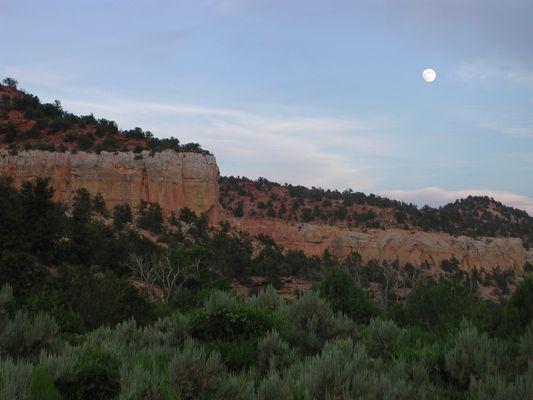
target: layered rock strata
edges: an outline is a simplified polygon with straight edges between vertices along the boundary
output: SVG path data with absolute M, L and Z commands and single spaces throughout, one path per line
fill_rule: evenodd
M 396 229 L 359 231 L 338 228 L 326 225 L 303 223 L 290 223 L 268 219 L 243 219 L 233 218 L 230 224 L 253 235 L 263 234 L 269 236 L 283 248 L 301 250 L 310 255 L 322 255 L 326 249 L 335 257 L 344 257 L 353 251 L 359 252 L 365 262 L 370 260 L 387 261 L 398 260 L 400 264 L 409 263 L 416 267 L 426 262 L 433 268 L 439 267 L 442 261 L 456 257 L 462 270 L 468 271 L 479 268 L 489 271 L 497 267 L 521 274 L 528 255 L 519 238 L 494 238 L 490 237 L 474 238 L 463 236 L 455 237 L 445 233 L 436 233 Z
M 28 151 L 11 154 L 5 151 L 0 152 L 0 175 L 10 176 L 16 186 L 20 186 L 22 182 L 41 177 L 50 179 L 51 186 L 55 189 L 54 200 L 70 203 L 78 189 L 85 188 L 92 194 L 101 193 L 109 209 L 120 203 L 130 203 L 135 209 L 141 201 L 156 202 L 167 212 L 177 212 L 183 207 L 187 207 L 198 213 L 206 213 L 213 222 L 219 219 L 218 184 L 219 171 L 214 156 L 195 153 L 178 153 L 168 150 L 151 155 L 147 150 L 141 153 L 123 152 L 115 153 L 103 152 L 99 154 L 82 152 L 75 153 L 65 152 Z

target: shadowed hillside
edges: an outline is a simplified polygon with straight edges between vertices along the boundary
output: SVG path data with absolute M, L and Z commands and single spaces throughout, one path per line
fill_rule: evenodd
M 233 217 L 261 218 L 265 217 L 288 221 L 309 222 L 358 229 L 386 229 L 391 228 L 414 229 L 432 232 L 444 232 L 454 235 L 504 237 L 520 237 L 527 248 L 533 245 L 533 218 L 524 211 L 506 206 L 490 197 L 470 196 L 438 208 L 426 206 L 421 208 L 414 205 L 370 194 L 351 191 L 326 190 L 319 188 L 309 188 L 287 184 L 281 185 L 263 178 L 253 181 L 243 177 L 220 177 L 220 203 Z

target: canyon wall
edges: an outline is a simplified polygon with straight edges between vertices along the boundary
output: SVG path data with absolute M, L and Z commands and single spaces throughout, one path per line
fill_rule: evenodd
M 324 225 L 305 223 L 292 223 L 268 219 L 231 218 L 230 224 L 253 235 L 268 235 L 281 246 L 288 249 L 301 250 L 307 254 L 322 255 L 326 249 L 335 257 L 344 257 L 352 251 L 358 251 L 365 262 L 373 259 L 381 261 L 386 260 L 391 261 L 398 260 L 401 264 L 410 263 L 415 266 L 421 265 L 426 260 L 433 269 L 439 267 L 442 261 L 455 257 L 464 271 L 470 271 L 474 268 L 480 268 L 488 271 L 495 267 L 514 271 L 519 274 L 523 273 L 523 267 L 529 257 L 519 238 L 474 238 L 463 236 L 455 237 L 445 233 L 436 233 L 396 229 L 356 231 Z
M 101 193 L 109 209 L 118 204 L 129 203 L 135 208 L 141 201 L 156 202 L 167 212 L 177 212 L 183 207 L 187 207 L 198 213 L 206 213 L 212 222 L 219 219 L 218 184 L 219 171 L 214 156 L 197 153 L 178 153 L 168 150 L 151 155 L 147 150 L 137 154 L 130 152 L 111 153 L 107 152 L 95 153 L 78 152 L 74 154 L 67 152 L 26 151 L 11 155 L 5 151 L 0 151 L 0 175 L 12 177 L 15 186 L 20 186 L 21 182 L 41 177 L 49 178 L 51 186 L 55 189 L 54 200 L 67 203 L 71 202 L 77 189 L 85 188 L 92 194 Z
M 195 153 L 177 153 L 173 151 L 165 151 L 151 155 L 146 151 L 138 154 L 122 152 L 118 153 L 84 153 L 29 151 L 10 154 L 6 151 L 0 151 L 0 175 L 10 176 L 17 187 L 25 181 L 41 177 L 49 178 L 51 185 L 55 190 L 54 200 L 70 204 L 78 188 L 85 188 L 93 194 L 101 193 L 110 209 L 118 204 L 129 203 L 135 208 L 142 200 L 159 203 L 166 212 L 178 212 L 183 207 L 188 207 L 198 213 L 206 213 L 212 223 L 220 220 L 218 169 L 214 156 Z M 325 225 L 306 223 L 297 223 L 265 218 L 235 218 L 225 215 L 231 225 L 252 235 L 267 234 L 283 248 L 301 250 L 308 254 L 322 255 L 326 249 L 335 257 L 344 257 L 352 251 L 360 252 L 365 262 L 372 259 L 394 261 L 419 265 L 426 261 L 433 267 L 438 267 L 441 261 L 455 257 L 463 270 L 468 271 L 474 268 L 491 269 L 498 266 L 522 274 L 525 261 L 533 262 L 533 251 L 526 252 L 519 238 L 474 238 L 463 236 L 454 237 L 448 234 L 396 229 L 359 231 Z

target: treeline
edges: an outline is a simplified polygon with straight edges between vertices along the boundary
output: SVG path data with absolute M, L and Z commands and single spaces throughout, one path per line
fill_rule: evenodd
M 426 206 L 420 208 L 413 204 L 390 199 L 372 194 L 355 192 L 350 189 L 341 191 L 287 184 L 281 185 L 263 178 L 253 181 L 245 177 L 221 177 L 221 203 L 232 211 L 236 217 L 245 216 L 253 217 L 259 214 L 273 218 L 292 219 L 305 222 L 336 223 L 340 221 L 350 225 L 368 228 L 380 228 L 394 226 L 404 228 L 418 228 L 423 230 L 444 232 L 454 235 L 520 237 L 526 247 L 533 245 L 533 218 L 524 211 L 507 206 L 487 196 L 470 196 L 438 208 Z M 243 213 L 243 198 L 247 198 L 251 210 L 249 216 Z M 271 193 L 266 201 L 256 202 L 257 193 Z M 369 209 L 364 212 L 354 211 L 353 206 L 365 206 Z M 387 209 L 392 209 L 393 224 Z M 283 195 L 273 193 L 282 191 Z
M 59 100 L 52 103 L 42 103 L 38 97 L 17 88 L 18 82 L 11 78 L 5 78 L 0 86 L 0 143 L 7 147 L 12 153 L 19 150 L 68 151 L 107 152 L 130 151 L 140 152 L 144 150 L 152 152 L 160 152 L 167 149 L 179 152 L 192 152 L 206 154 L 210 154 L 207 150 L 203 150 L 198 143 L 180 144 L 179 140 L 173 137 L 161 139 L 156 137 L 149 131 L 145 131 L 138 127 L 128 130 L 120 130 L 116 122 L 102 118 L 98 119 L 92 115 L 78 116 L 64 110 Z M 11 112 L 17 112 L 17 118 L 11 118 Z

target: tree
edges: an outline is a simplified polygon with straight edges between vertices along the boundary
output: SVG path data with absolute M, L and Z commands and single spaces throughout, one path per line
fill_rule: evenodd
M 509 301 L 511 305 L 515 307 L 518 311 L 520 319 L 520 324 L 524 329 L 533 319 L 533 276 L 528 276 L 523 279 L 518 285 L 515 291 L 511 296 Z
M 105 217 L 109 216 L 108 215 L 108 210 L 107 210 L 105 201 L 101 193 L 99 192 L 94 196 L 92 204 L 93 211 Z
M 377 310 L 372 301 L 366 296 L 364 292 L 355 282 L 348 272 L 335 268 L 327 273 L 320 286 L 320 295 L 330 303 L 334 311 L 338 311 L 342 312 L 351 318 L 356 322 L 361 323 L 368 323 L 371 318 L 377 314 Z
M 443 280 L 437 283 L 433 282 L 421 283 L 410 293 L 406 300 L 405 309 L 406 323 L 420 326 L 426 329 L 444 333 L 457 326 L 462 317 L 469 317 L 478 301 L 477 297 L 471 294 L 468 288 L 452 280 Z
M 121 230 L 126 223 L 131 223 L 133 218 L 131 208 L 129 204 L 125 203 L 126 204 L 115 205 L 113 212 L 113 222 L 114 226 L 117 230 Z
M 154 258 L 148 259 L 144 257 L 135 255 L 131 257 L 129 267 L 135 278 L 139 280 L 147 285 L 146 290 L 150 290 L 153 286 L 157 285 L 163 292 L 163 302 L 168 303 L 173 296 L 190 280 L 198 276 L 199 272 L 199 266 L 202 260 L 196 249 L 184 248 L 179 248 L 172 250 L 168 250 L 164 254 Z
M 163 215 L 161 207 L 156 203 L 148 203 L 142 200 L 139 209 L 139 214 L 137 218 L 137 225 L 139 228 L 146 229 L 155 234 L 161 233 L 163 226 Z
M 13 78 L 7 77 L 3 79 L 2 83 L 7 86 L 12 88 L 16 89 L 18 85 L 18 81 Z

